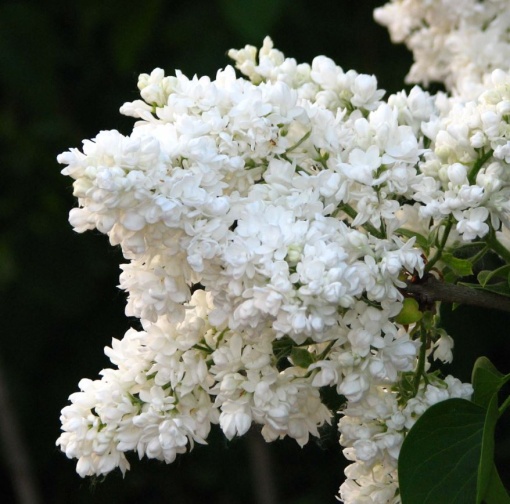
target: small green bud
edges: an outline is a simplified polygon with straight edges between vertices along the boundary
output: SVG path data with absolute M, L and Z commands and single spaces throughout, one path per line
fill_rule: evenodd
M 403 305 L 402 309 L 395 319 L 396 322 L 403 325 L 408 325 L 419 321 L 423 317 L 423 313 L 419 310 L 419 306 L 417 301 L 413 298 L 404 298 Z
M 289 265 L 294 266 L 300 261 L 302 252 L 302 247 L 299 245 L 290 245 L 288 248 L 287 255 L 285 259 L 288 263 Z

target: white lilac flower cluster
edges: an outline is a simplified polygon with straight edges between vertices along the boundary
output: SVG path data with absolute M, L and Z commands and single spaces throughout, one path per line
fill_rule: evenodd
M 433 147 L 424 154 L 420 167 L 422 178 L 419 186 L 415 186 L 414 201 L 420 202 L 419 215 L 424 219 L 432 219 L 437 223 L 451 217 L 456 224 L 456 230 L 465 242 L 485 237 L 491 229 L 500 232 L 502 220 L 507 229 L 510 223 L 510 74 L 496 69 L 486 78 L 486 89 L 476 100 L 448 99 L 440 95 L 438 101 L 442 107 L 442 115 L 422 126 Z
M 78 459 L 77 472 L 82 476 L 108 473 L 118 466 L 124 473 L 129 467 L 126 452 L 170 462 L 197 443 L 205 443 L 212 424 L 218 424 L 228 439 L 246 433 L 252 424 L 258 424 L 267 442 L 289 435 L 303 446 L 333 415 L 321 399 L 321 387 L 333 387 L 348 401 L 338 428 L 347 458 L 353 461 L 340 494 L 345 503 L 398 503 L 396 460 L 405 433 L 427 406 L 450 397 L 469 397 L 472 389 L 452 377 L 423 384 L 407 402 L 398 395 L 398 382 L 415 369 L 419 347 L 414 324 L 397 323 L 407 279 L 424 274 L 425 258 L 413 232 L 427 239 L 448 228 L 450 243 L 485 236 L 490 228 L 500 233 L 508 222 L 508 113 L 510 76 L 494 72 L 490 89 L 473 102 L 431 95 L 417 87 L 383 99 L 374 77 L 343 70 L 326 57 L 316 57 L 310 65 L 297 63 L 273 48 L 269 38 L 258 52 L 253 46 L 229 53 L 239 70 L 250 79 L 237 78 L 232 66 L 219 71 L 215 79 L 165 75 L 161 69 L 140 76 L 138 84 L 142 99 L 124 105 L 120 112 L 139 119 L 129 137 L 115 131 L 104 131 L 58 158 L 66 167 L 62 172 L 72 178 L 79 207 L 71 211 L 70 222 L 78 233 L 92 228 L 108 235 L 112 245 L 120 245 L 128 262 L 121 267 L 120 286 L 128 295 L 126 314 L 140 318 L 143 331 L 131 330 L 105 350 L 114 367 L 102 371 L 100 380 L 82 380 L 61 415 L 63 432 L 57 442 L 68 457 Z M 449 362 L 453 340 L 439 330 L 426 355 Z
M 462 383 L 452 376 L 448 376 L 443 380 L 434 379 L 428 384 L 422 383 L 416 396 L 408 400 L 404 406 L 399 405 L 396 393 L 382 387 L 373 387 L 361 401 L 349 404 L 339 422 L 340 442 L 344 447 L 343 454 L 349 460 L 355 461 L 346 470 L 347 479 L 340 488 L 341 501 L 348 503 L 356 503 L 395 504 L 399 503 L 397 466 L 400 449 L 406 433 L 427 408 L 441 401 L 451 398 L 470 399 L 473 391 L 471 385 Z
M 510 56 L 510 13 L 507 0 L 392 0 L 382 7 L 375 9 L 374 14 L 375 20 L 388 28 L 393 42 L 398 43 L 404 42 L 413 53 L 414 62 L 407 77 L 407 82 L 418 83 L 442 82 L 450 90 L 463 96 L 473 98 L 483 90 L 484 77 L 496 69 L 507 69 Z

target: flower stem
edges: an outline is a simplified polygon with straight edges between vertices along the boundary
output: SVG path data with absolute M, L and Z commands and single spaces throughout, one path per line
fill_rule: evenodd
M 316 359 L 317 361 L 322 360 L 326 357 L 333 346 L 336 342 L 338 340 L 333 340 L 329 342 L 329 343 L 322 353 L 318 355 Z
M 494 151 L 491 149 L 486 153 L 481 155 L 477 160 L 469 172 L 468 176 L 468 180 L 470 184 L 474 184 L 477 175 L 480 170 L 487 160 L 492 156 Z
M 294 144 L 285 150 L 285 154 L 287 154 L 293 151 L 294 150 L 307 140 L 310 136 L 312 132 L 312 130 L 310 130 L 299 140 Z
M 193 349 L 194 348 L 205 353 L 210 354 L 213 352 L 213 349 L 211 348 L 204 342 L 203 344 L 198 344 L 193 345 Z
M 490 248 L 503 259 L 510 265 L 510 251 L 499 242 L 496 237 L 495 233 L 492 228 L 488 235 L 486 236 L 485 241 Z
M 429 272 L 441 257 L 443 252 L 450 232 L 453 225 L 453 216 L 450 215 L 447 220 L 444 229 L 441 241 L 434 255 L 428 262 L 425 267 L 425 273 Z
M 426 357 L 427 343 L 427 333 L 424 322 L 420 320 L 420 348 L 417 367 L 414 376 L 413 385 L 414 393 L 414 397 L 418 393 L 420 382 L 425 370 Z
M 371 234 L 376 237 L 382 239 L 384 238 L 384 235 L 371 224 L 368 221 L 361 225 Z M 349 204 L 345 203 L 338 208 L 341 210 L 354 220 L 358 215 L 356 211 Z
M 486 253 L 490 250 L 490 247 L 487 245 L 477 253 L 470 258 L 469 259 L 469 260 L 473 266 L 474 265 L 483 258 Z
M 503 403 L 499 408 L 498 410 L 499 414 L 500 417 L 510 405 L 510 396 L 506 398 L 506 399 Z

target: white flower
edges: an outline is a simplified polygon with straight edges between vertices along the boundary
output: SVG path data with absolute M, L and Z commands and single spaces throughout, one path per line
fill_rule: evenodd
M 355 402 L 361 399 L 365 391 L 369 389 L 370 383 L 368 377 L 363 374 L 353 373 L 346 376 L 338 388 L 339 393 L 343 395 L 349 400 Z
M 445 334 L 441 334 L 440 337 L 434 345 L 435 347 L 434 354 L 433 352 L 434 359 L 438 359 L 445 363 L 450 363 L 453 359 L 453 355 L 452 351 L 454 346 L 454 341 L 449 335 Z
M 370 464 L 375 458 L 378 453 L 378 449 L 376 443 L 370 440 L 358 440 L 354 442 L 353 446 L 355 453 L 356 459 L 364 462 L 370 465 Z
M 365 152 L 357 148 L 350 152 L 348 163 L 338 163 L 338 169 L 347 177 L 358 182 L 368 185 L 372 184 L 374 177 L 374 173 L 381 164 L 381 159 L 379 155 L 379 150 L 377 146 L 373 145 Z
M 374 76 L 364 75 L 358 75 L 354 80 L 352 87 L 353 97 L 351 98 L 351 102 L 354 106 L 371 110 L 377 105 L 375 103 L 384 95 L 384 90 L 377 90 L 377 81 Z
M 489 215 L 488 209 L 483 207 L 479 207 L 462 212 L 461 217 L 457 225 L 457 231 L 462 235 L 464 240 L 467 241 L 473 240 L 477 237 L 483 237 L 488 233 L 489 227 L 485 222 Z
M 231 439 L 236 435 L 240 436 L 246 433 L 250 428 L 252 420 L 250 409 L 246 399 L 242 402 L 238 400 L 223 403 L 222 407 L 222 411 L 220 415 L 220 426 L 227 439 Z

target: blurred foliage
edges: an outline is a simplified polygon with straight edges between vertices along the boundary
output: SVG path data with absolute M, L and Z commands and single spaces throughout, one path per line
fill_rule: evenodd
M 267 33 L 273 37 L 276 47 L 300 61 L 309 61 L 319 53 L 331 57 L 344 68 L 377 75 L 381 86 L 392 92 L 400 89 L 412 58 L 403 48 L 391 46 L 387 32 L 372 21 L 372 9 L 384 1 L 314 0 L 193 0 L 148 0 L 136 2 L 92 0 L 4 1 L 0 4 L 0 96 L 0 149 L 2 173 L 0 188 L 0 287 L 2 318 L 0 360 L 44 503 L 186 503 L 250 504 L 255 502 L 247 444 L 243 438 L 228 444 L 215 430 L 207 447 L 198 447 L 169 466 L 153 461 L 132 461 L 134 468 L 124 479 L 117 472 L 103 480 L 81 480 L 75 473 L 75 462 L 67 460 L 54 444 L 59 434 L 59 412 L 83 376 L 93 378 L 109 363 L 101 350 L 115 337 L 121 337 L 133 321 L 124 317 L 125 296 L 116 288 L 121 256 L 100 233 L 75 234 L 67 222 L 67 212 L 75 205 L 69 180 L 62 176 L 55 156 L 105 128 L 130 132 L 132 121 L 117 114 L 121 104 L 137 97 L 137 75 L 159 66 L 171 74 L 175 68 L 187 73 L 215 75 L 216 70 L 228 64 L 227 49 L 260 44 Z M 280 503 L 307 504 L 332 502 L 341 480 L 344 463 L 333 428 L 320 441 L 301 449 L 290 440 L 269 444 Z M 467 381 L 475 357 L 491 348 L 497 355 L 488 355 L 503 372 L 508 372 L 508 346 L 500 336 L 509 316 L 460 311 L 444 316 L 457 333 L 460 321 L 465 327 L 457 344 L 458 375 Z M 0 502 L 16 502 L 8 475 L 9 458 L 5 455 L 0 462 Z M 510 446 L 505 446 L 502 461 L 508 461 Z

